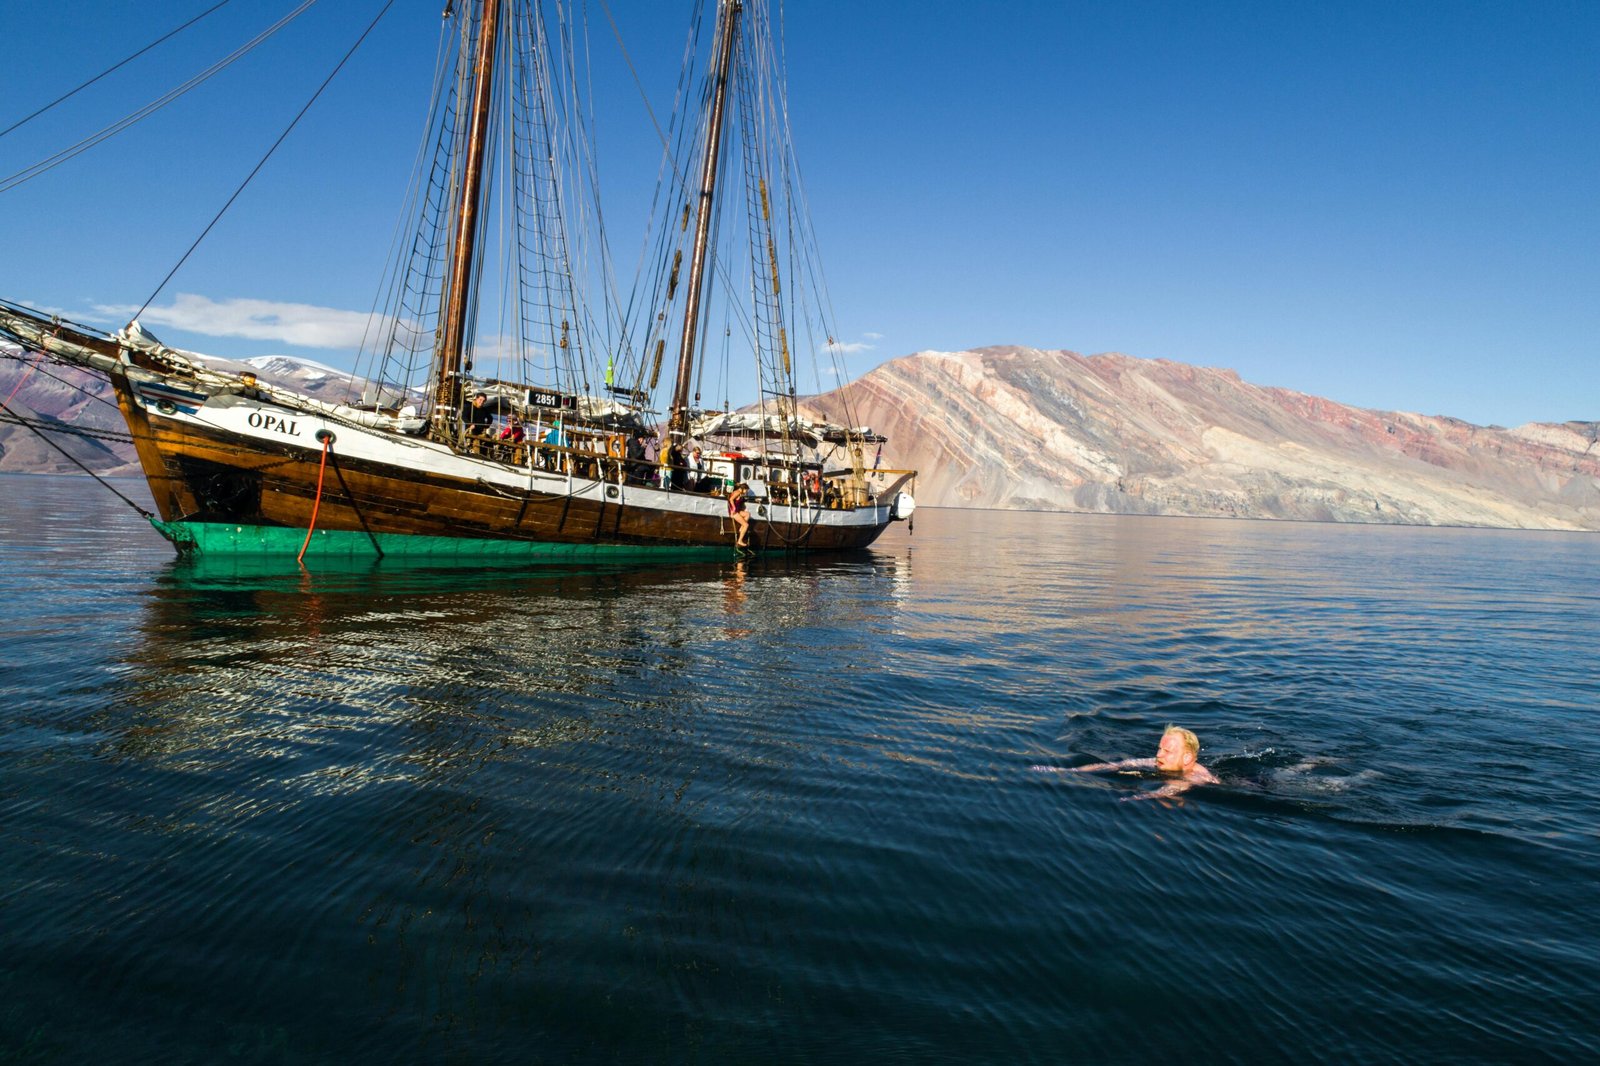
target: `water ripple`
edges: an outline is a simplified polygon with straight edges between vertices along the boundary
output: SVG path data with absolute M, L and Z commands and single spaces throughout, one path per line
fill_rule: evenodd
M 8 603 L 0 675 L 13 700 L 0 717 L 0 1003 L 0 1057 L 118 1059 L 135 1029 L 150 1057 L 195 1062 L 453 1058 L 474 1061 L 1149 1061 L 1183 1055 L 1252 1063 L 1268 1048 L 1304 1061 L 1565 1061 L 1600 1055 L 1581 1007 L 1598 995 L 1589 895 L 1600 878 L 1600 812 L 1581 741 L 1595 709 L 1600 557 L 1594 537 L 931 511 L 872 553 L 846 559 L 481 571 L 363 565 L 309 569 L 174 561 L 148 531 L 70 479 L 2 479 L 0 596 Z M 1165 783 L 1155 773 L 1037 773 L 1152 752 L 1167 722 L 1194 727 L 1221 782 L 1168 800 L 1133 802 Z M 84 557 L 83 529 L 104 530 L 104 546 Z

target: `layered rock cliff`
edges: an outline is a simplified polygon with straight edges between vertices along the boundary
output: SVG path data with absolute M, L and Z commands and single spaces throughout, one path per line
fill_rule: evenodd
M 108 382 L 100 376 L 63 364 L 40 360 L 11 346 L 0 345 L 0 400 L 6 400 L 6 411 L 0 411 L 0 472 L 81 473 L 85 467 L 100 475 L 136 475 L 141 472 L 124 422 Z M 264 380 L 336 401 L 351 394 L 351 375 L 312 361 L 283 356 L 271 356 L 236 362 L 187 353 L 220 369 L 254 371 Z M 28 426 L 49 427 L 43 435 Z M 358 395 L 363 383 L 357 382 L 353 392 Z
M 108 383 L 98 376 L 56 363 L 25 361 L 17 353 L 0 347 L 0 400 L 6 400 L 6 411 L 0 412 L 0 472 L 77 473 L 86 468 L 103 475 L 137 474 L 139 470 L 125 424 Z M 46 433 L 36 432 L 27 425 L 50 427 Z
M 848 399 L 851 419 L 888 435 L 893 464 L 918 468 L 917 499 L 931 505 L 1364 522 L 1600 530 L 1600 426 L 1595 423 L 1532 424 L 1514 429 L 1481 427 L 1447 417 L 1359 409 L 1292 391 L 1248 384 L 1231 371 L 1111 354 L 1090 356 L 1014 346 L 958 352 L 922 352 L 886 363 L 845 388 L 810 401 L 811 409 L 841 420 Z
M 1088 356 L 1014 346 L 960 352 L 922 352 L 888 362 L 843 389 L 808 401 L 810 410 L 832 420 L 870 425 L 890 438 L 884 463 L 918 469 L 918 502 L 940 506 L 1556 529 L 1600 530 L 1600 423 L 1586 422 L 1484 428 L 1448 417 L 1366 410 L 1299 393 L 1245 383 L 1233 371 L 1111 354 Z M 126 433 L 103 381 L 50 364 L 31 372 L 17 353 L 0 353 L 0 392 L 14 412 L 87 432 L 50 438 L 96 472 L 136 473 L 131 446 L 99 438 L 99 432 Z M 74 471 L 80 468 L 26 428 L 0 419 L 0 471 Z M 263 377 L 313 391 L 342 374 L 301 360 L 251 360 Z

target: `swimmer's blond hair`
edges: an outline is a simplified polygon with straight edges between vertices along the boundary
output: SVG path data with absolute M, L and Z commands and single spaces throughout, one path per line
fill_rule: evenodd
M 1200 745 L 1197 735 L 1193 732 L 1185 728 L 1172 725 L 1168 725 L 1162 735 L 1164 739 L 1168 735 L 1175 734 L 1179 735 L 1183 742 L 1185 748 L 1189 754 L 1198 756 Z

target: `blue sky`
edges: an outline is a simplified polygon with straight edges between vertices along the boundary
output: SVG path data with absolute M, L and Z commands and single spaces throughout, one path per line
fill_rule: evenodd
M 1246 379 L 1369 407 L 1455 415 L 1481 424 L 1600 418 L 1600 2 L 1240 3 L 1175 2 L 951 4 L 806 0 L 786 11 L 792 116 L 839 330 L 855 374 L 910 351 L 1010 344 L 1156 357 L 1236 369 Z M 372 38 L 156 303 L 154 330 L 173 343 L 231 357 L 287 352 L 342 366 L 344 341 L 372 304 L 421 126 L 442 0 L 399 0 Z M 258 52 L 134 129 L 0 197 L 7 251 L 0 258 L 0 295 L 79 316 L 141 304 L 379 7 L 381 0 L 323 0 Z M 177 0 L 151 5 L 80 0 L 69 4 L 6 4 L 8 62 L 0 67 L 0 129 L 215 1 Z M 290 0 L 236 0 L 175 42 L 0 140 L 0 179 L 124 115 L 291 8 Z M 602 166 L 618 263 L 631 274 L 657 147 L 631 79 L 602 85 Z M 642 79 L 663 112 L 675 78 L 689 0 L 609 0 Z M 590 0 L 595 50 L 615 49 L 598 0 Z

